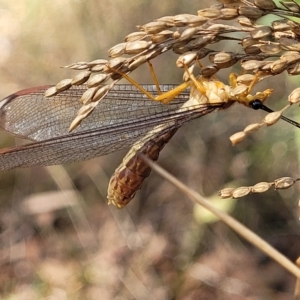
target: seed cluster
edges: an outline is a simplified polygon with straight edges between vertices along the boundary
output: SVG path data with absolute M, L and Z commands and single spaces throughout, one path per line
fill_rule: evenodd
M 258 183 L 253 186 L 244 186 L 236 188 L 227 188 L 220 190 L 218 194 L 222 198 L 240 198 L 252 193 L 262 193 L 267 191 L 273 186 L 275 190 L 291 188 L 289 187 L 293 186 L 298 180 L 299 182 L 300 178 L 284 177 L 282 177 L 277 179 L 272 182 L 262 182 Z
M 276 123 L 281 117 L 284 111 L 292 105 L 297 103 L 300 102 L 300 88 L 295 88 L 291 93 L 288 98 L 288 100 L 289 104 L 285 106 L 285 107 L 278 111 L 270 112 L 272 113 L 267 114 L 261 123 L 256 123 L 248 125 L 243 131 L 235 133 L 235 134 L 230 137 L 230 139 L 233 145 L 235 145 L 239 143 L 245 139 L 247 135 L 248 135 L 259 130 L 259 129 L 265 125 L 270 126 Z
M 286 71 L 291 75 L 300 75 L 300 25 L 296 22 L 286 18 L 290 16 L 300 17 L 300 6 L 294 1 L 281 1 L 282 7 L 277 7 L 273 0 L 256 0 L 252 2 L 245 0 L 235 1 L 223 0 L 221 4 L 199 10 L 196 15 L 188 14 L 181 14 L 174 16 L 165 16 L 143 25 L 136 27 L 140 30 L 132 33 L 125 37 L 124 41 L 108 50 L 110 60 L 99 59 L 91 62 L 78 62 L 65 67 L 82 71 L 71 79 L 64 79 L 45 93 L 46 97 L 54 95 L 69 88 L 73 85 L 86 84 L 89 89 L 81 96 L 82 108 L 78 112 L 77 116 L 71 125 L 70 130 L 76 128 L 84 118 L 90 114 L 99 102 L 122 76 L 117 71 L 128 74 L 143 64 L 168 51 L 172 51 L 180 56 L 176 64 L 179 69 L 183 67 L 182 62 L 189 67 L 191 72 L 194 67 L 203 57 L 208 57 L 211 64 L 202 67 L 200 74 L 207 77 L 214 75 L 221 69 L 227 68 L 239 62 L 245 72 L 258 75 L 260 80 Z M 225 40 L 237 43 L 241 53 L 233 53 L 229 51 L 216 51 L 211 46 Z M 269 14 L 279 15 L 281 19 L 272 22 L 269 26 L 256 24 L 256 19 Z M 183 79 L 188 81 L 188 75 L 184 74 Z M 232 20 L 236 20 L 236 25 L 232 25 Z M 110 78 L 111 82 L 107 83 Z

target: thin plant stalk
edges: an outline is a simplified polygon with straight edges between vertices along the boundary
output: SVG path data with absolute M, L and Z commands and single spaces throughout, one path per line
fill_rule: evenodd
M 152 161 L 143 155 L 142 156 L 145 161 L 151 168 L 165 179 L 171 183 L 188 196 L 191 200 L 207 209 L 236 232 L 271 258 L 276 261 L 287 270 L 291 273 L 298 278 L 300 278 L 300 269 L 296 265 L 265 241 L 252 231 L 236 220 L 229 215 L 223 212 L 216 208 L 208 201 L 194 190 L 188 187 L 173 176 L 161 167 L 156 163 Z

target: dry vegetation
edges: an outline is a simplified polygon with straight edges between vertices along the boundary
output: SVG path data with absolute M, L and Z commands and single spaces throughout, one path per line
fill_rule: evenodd
M 61 167 L 21 169 L 1 174 L 0 251 L 0 299 L 191 299 L 291 299 L 296 279 L 280 266 L 192 202 L 175 188 L 156 174 L 151 175 L 133 201 L 123 211 L 106 205 L 106 190 L 109 178 L 125 153 L 118 153 L 85 162 Z M 299 130 L 281 122 L 252 134 L 236 147 L 231 146 L 229 137 L 252 123 L 260 123 L 266 113 L 253 111 L 239 104 L 229 109 L 208 115 L 182 127 L 161 154 L 159 163 L 187 185 L 204 195 L 259 235 L 294 262 L 299 255 L 299 229 L 297 207 L 300 189 L 298 184 L 287 190 L 250 195 L 241 199 L 219 199 L 215 193 L 226 186 L 237 187 L 243 185 L 251 186 L 261 181 L 273 182 L 277 178 L 284 176 L 299 177 Z M 197 2 L 161 1 L 84 1 L 59 0 L 48 2 L 23 1 L 18 2 L 2 1 L 0 9 L 0 58 L 1 98 L 20 89 L 47 84 L 54 84 L 61 79 L 73 76 L 70 70 L 57 68 L 78 61 L 92 61 L 99 58 L 107 58 L 107 50 L 121 41 L 128 34 L 134 31 L 137 24 L 144 24 L 160 17 L 187 13 L 196 14 L 197 10 L 208 7 L 212 2 L 201 1 L 201 8 Z M 266 104 L 275 109 L 283 108 L 291 91 L 298 86 L 299 76 L 288 76 L 286 72 L 267 78 L 257 85 L 259 90 L 270 88 L 276 90 Z M 178 55 L 170 51 L 155 58 L 153 62 L 160 83 L 181 83 L 183 72 L 174 65 Z M 130 75 L 141 83 L 153 82 L 146 66 L 141 66 Z M 227 50 L 235 53 L 237 42 L 224 40 L 213 46 L 215 51 Z M 217 73 L 218 78 L 226 83 L 229 72 L 242 72 L 238 63 Z M 1 148 L 11 146 L 15 140 L 1 132 Z M 259 24 L 269 24 L 280 17 L 270 14 L 260 19 Z M 298 114 L 296 105 L 287 112 Z

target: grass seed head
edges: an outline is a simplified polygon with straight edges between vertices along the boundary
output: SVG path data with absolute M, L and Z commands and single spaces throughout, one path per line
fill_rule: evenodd
M 230 135 L 230 140 L 233 146 L 234 146 L 241 142 L 246 138 L 247 134 L 243 131 L 239 132 L 238 132 L 234 134 L 231 137 Z
M 292 75 L 300 74 L 300 25 L 295 21 L 283 17 L 288 16 L 300 17 L 300 8 L 296 1 L 287 1 L 281 2 L 286 8 L 277 7 L 273 0 L 244 0 L 240 1 L 232 0 L 221 0 L 222 4 L 199 10 L 197 14 L 180 14 L 173 16 L 164 16 L 137 28 L 141 31 L 132 32 L 125 37 L 125 42 L 116 45 L 109 50 L 109 55 L 113 58 L 108 62 L 102 59 L 91 62 L 80 62 L 68 65 L 68 68 L 87 71 L 78 74 L 73 79 L 60 82 L 57 87 L 52 88 L 46 92 L 47 96 L 54 95 L 68 88 L 72 85 L 78 85 L 88 82 L 88 86 L 92 89 L 107 80 L 117 81 L 123 76 L 110 69 L 115 69 L 124 73 L 130 73 L 148 60 L 153 59 L 166 51 L 170 50 L 182 56 L 177 60 L 177 66 L 182 68 L 183 62 L 192 67 L 195 62 L 211 54 L 209 58 L 211 65 L 204 65 L 200 72 L 201 76 L 210 77 L 215 74 L 221 69 L 228 68 L 240 61 L 245 75 L 260 74 L 259 81 L 272 75 L 276 75 L 285 71 Z M 261 126 L 274 123 L 281 112 L 266 117 L 263 124 L 252 124 L 241 133 L 233 138 L 234 142 Z M 214 49 L 213 45 L 224 40 L 242 47 L 238 54 Z M 281 18 L 263 26 L 257 24 L 256 20 L 267 14 L 278 14 Z M 250 85 L 246 78 L 238 78 L 238 89 L 233 91 L 234 95 L 238 96 L 246 92 L 244 85 Z M 298 103 L 298 97 L 290 95 L 289 99 L 290 103 Z M 221 20 L 232 20 L 236 18 L 236 24 L 223 22 Z M 89 103 L 92 99 L 83 95 L 84 103 Z M 91 79 L 90 72 L 99 73 Z M 130 57 L 123 58 L 122 54 L 126 54 Z M 90 94 L 94 95 L 92 90 Z
M 138 41 L 128 42 L 127 41 L 126 46 L 124 50 L 124 53 L 131 55 L 134 54 L 138 54 L 147 49 L 152 43 L 147 41 L 141 40 L 143 41 Z
M 91 114 L 97 104 L 92 102 L 88 104 L 81 107 L 77 113 L 77 115 L 73 121 L 72 122 L 69 128 L 69 132 L 71 132 L 79 126 L 82 121 L 83 120 Z
M 254 193 L 262 193 L 268 191 L 273 184 L 271 183 L 265 182 L 262 182 L 258 183 L 251 187 L 251 192 Z
M 272 28 L 268 26 L 259 26 L 251 31 L 250 34 L 253 39 L 261 39 L 267 37 L 271 37 L 272 33 Z
M 259 130 L 263 125 L 264 124 L 258 123 L 254 123 L 249 125 L 244 129 L 244 132 L 247 134 L 253 133 Z
M 208 22 L 209 19 L 206 17 L 197 15 L 187 14 L 178 14 L 180 15 L 176 15 L 173 20 L 174 22 L 174 26 L 179 27 L 183 27 L 187 26 L 191 27 L 195 27 L 203 25 Z
M 108 71 L 108 69 L 106 65 L 99 64 L 97 65 L 92 66 L 90 70 L 91 70 L 91 72 L 95 73 L 100 72 L 104 72 Z
M 219 196 L 224 199 L 229 198 L 231 198 L 234 190 L 236 189 L 234 188 L 227 188 L 220 190 L 218 193 Z
M 291 11 L 292 12 L 298 13 L 300 12 L 300 8 L 299 4 L 295 1 L 280 1 L 281 4 L 287 8 L 287 10 Z
M 258 19 L 264 15 L 263 11 L 257 7 L 251 6 L 240 6 L 239 9 L 239 15 L 242 15 L 250 19 L 254 20 Z
M 238 60 L 238 56 L 233 53 L 225 52 L 218 52 L 211 58 L 209 57 L 210 60 L 220 69 L 224 68 L 228 68 L 234 65 Z
M 107 94 L 110 88 L 110 86 L 109 85 L 105 85 L 103 86 L 96 91 L 92 98 L 92 101 L 95 102 L 97 101 L 98 102 L 104 98 Z
M 211 77 L 216 74 L 219 70 L 219 68 L 215 65 L 210 65 L 203 67 L 201 71 L 200 70 L 200 74 L 204 77 L 210 78 Z
M 275 189 L 286 189 L 294 185 L 297 180 L 293 179 L 295 178 L 287 177 L 283 177 L 278 179 L 277 178 L 274 182 L 274 185 Z
M 103 83 L 109 78 L 107 74 L 99 73 L 101 74 L 96 74 L 89 78 L 89 79 L 86 84 L 87 84 L 89 88 L 92 87 L 98 86 Z
M 56 88 L 56 86 L 53 86 L 49 88 L 45 91 L 44 96 L 46 97 L 50 97 L 56 95 L 58 92 Z
M 197 58 L 197 52 L 193 52 L 195 51 L 191 52 L 187 52 L 183 54 L 177 59 L 176 64 L 177 67 L 182 68 L 185 66 L 189 66 L 194 63 Z
M 237 18 L 239 14 L 238 15 L 238 10 L 235 8 L 224 8 L 220 10 L 221 14 L 221 19 L 224 20 L 231 20 Z
M 169 27 L 167 23 L 166 22 L 158 21 L 153 21 L 141 26 L 138 26 L 136 27 L 142 31 L 146 32 L 148 34 L 155 34 L 160 32 L 168 28 Z
M 92 87 L 94 88 L 90 88 L 85 91 L 82 95 L 80 99 L 81 103 L 86 104 L 90 102 L 91 102 L 92 99 L 96 91 L 97 91 L 99 87 Z
M 291 93 L 288 98 L 289 103 L 293 104 L 298 103 L 300 102 L 300 88 L 295 88 L 297 89 L 294 89 Z
M 281 47 L 277 44 L 273 43 L 269 42 L 271 43 L 263 44 L 259 47 L 262 53 L 263 53 L 273 56 L 271 55 L 275 55 L 281 52 L 282 51 Z
M 174 27 L 175 25 L 175 20 L 174 22 L 175 16 L 166 16 L 159 18 L 154 21 L 162 22 L 166 24 L 167 24 L 168 27 Z
M 118 69 L 127 63 L 127 60 L 123 57 L 115 57 L 117 58 L 112 58 L 107 64 L 108 68 L 111 69 Z
M 144 55 L 142 56 L 141 56 L 129 63 L 128 68 L 130 72 L 134 70 L 147 61 L 147 57 Z
M 178 37 L 179 42 L 180 41 L 184 41 L 188 40 L 195 35 L 198 30 L 196 27 L 186 28 Z
M 281 37 L 279 40 L 279 42 L 282 48 L 287 50 L 299 52 L 300 50 L 300 43 L 294 39 L 293 38 L 285 37 Z
M 288 69 L 286 69 L 288 74 L 291 75 L 299 75 L 300 73 L 300 63 L 298 62 L 296 63 L 291 65 L 286 68 Z
M 68 89 L 72 86 L 72 79 L 64 79 L 62 80 L 58 83 L 56 85 L 57 92 L 61 92 Z
M 280 111 L 274 111 L 276 112 L 272 112 L 268 114 L 267 114 L 263 120 L 263 124 L 264 123 L 268 126 L 270 126 L 276 123 L 280 118 L 282 114 L 282 112 Z
M 127 43 L 119 43 L 108 50 L 108 55 L 113 58 L 116 57 L 120 56 L 120 55 L 124 54 Z
M 277 74 L 281 73 L 286 70 L 287 66 L 288 66 L 288 62 L 285 60 L 280 59 L 275 61 L 271 64 L 270 69 L 272 73 L 273 74 Z
M 83 71 L 79 73 L 75 76 L 72 79 L 71 84 L 74 85 L 81 85 L 85 83 L 89 78 L 91 73 L 91 71 L 86 70 L 84 71 Z
M 85 64 L 89 67 L 92 67 L 98 65 L 105 65 L 109 62 L 105 59 L 97 59 L 90 62 L 88 62 Z
M 127 35 L 124 39 L 125 42 L 131 42 L 141 40 L 147 37 L 148 36 L 146 32 L 140 31 L 136 32 L 133 32 Z
M 198 15 L 199 16 L 206 18 L 211 19 L 221 18 L 222 16 L 220 9 L 212 8 L 207 8 L 203 9 L 197 11 Z
M 264 10 L 272 10 L 276 8 L 276 4 L 271 0 L 254 0 L 254 4 L 259 8 L 260 8 Z
M 174 32 L 169 30 L 166 30 L 162 31 L 154 35 L 151 35 L 151 42 L 155 44 L 158 44 L 163 42 L 167 40 L 171 37 L 172 37 L 173 33 Z
M 254 78 L 255 80 L 255 75 L 251 74 L 245 74 L 238 76 L 236 79 L 237 83 L 240 84 L 248 85 L 253 82 Z
M 246 196 L 251 193 L 251 187 L 238 187 L 240 188 L 236 188 L 232 193 L 232 198 L 240 198 Z

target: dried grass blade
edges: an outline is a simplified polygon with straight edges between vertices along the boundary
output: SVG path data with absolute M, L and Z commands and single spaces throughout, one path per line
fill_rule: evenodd
M 196 203 L 199 204 L 208 210 L 216 216 L 223 222 L 248 241 L 281 265 L 282 266 L 291 273 L 298 278 L 300 278 L 300 269 L 293 263 L 264 240 L 252 231 L 236 220 L 229 215 L 223 212 L 216 208 L 208 201 L 203 197 L 193 190 L 181 182 L 161 167 L 156 163 L 152 161 L 143 155 L 142 157 L 149 166 L 156 172 L 179 189 L 180 190 Z

